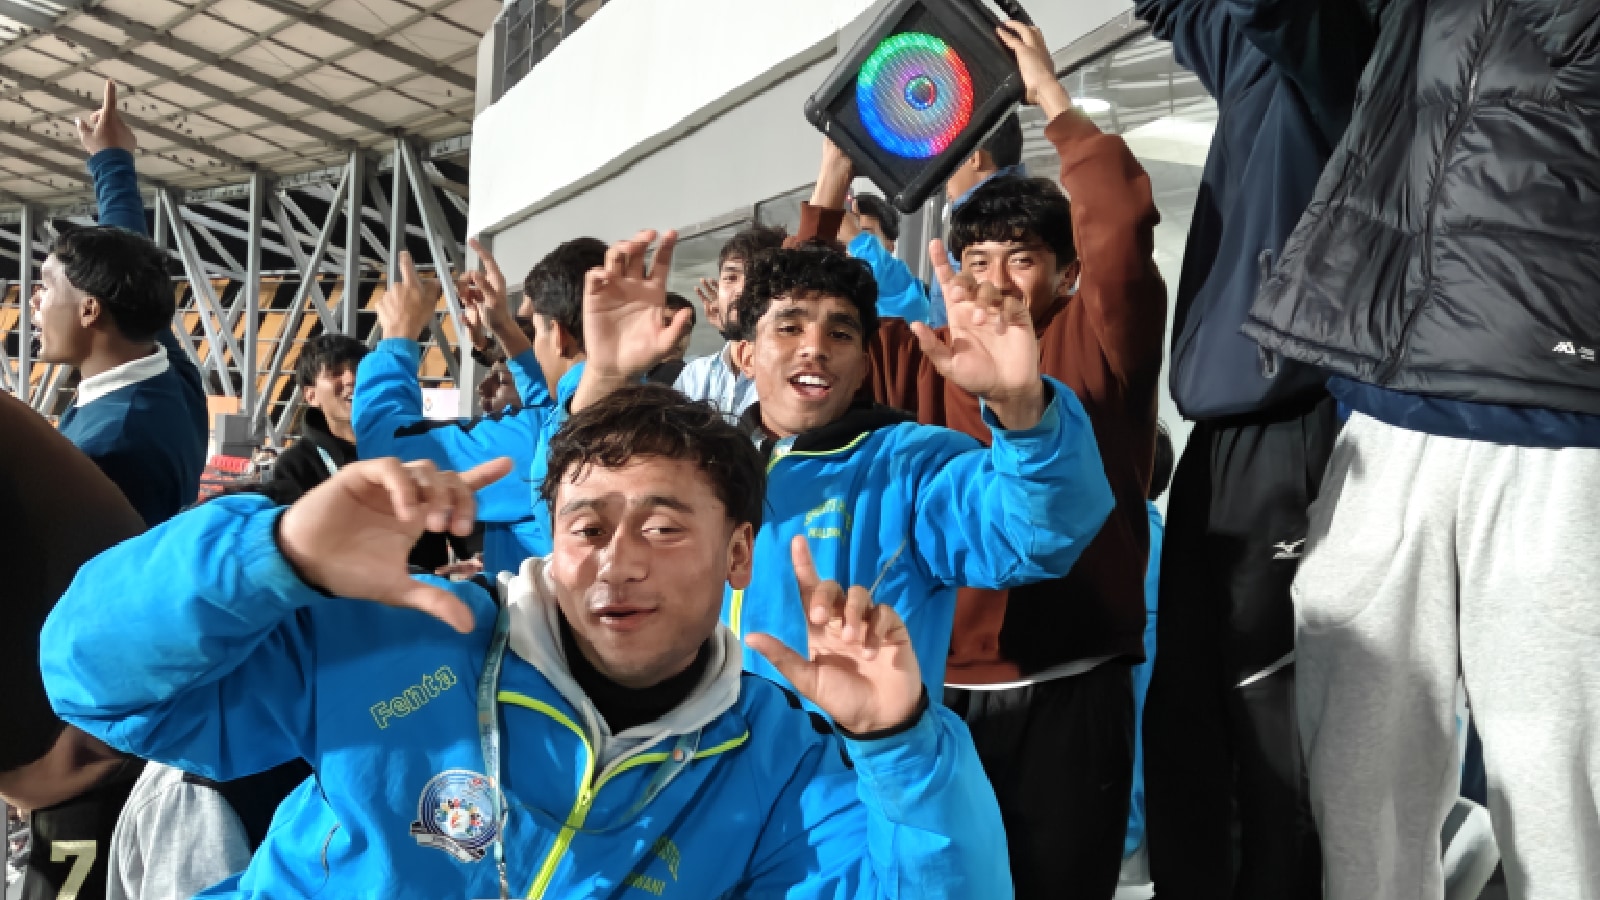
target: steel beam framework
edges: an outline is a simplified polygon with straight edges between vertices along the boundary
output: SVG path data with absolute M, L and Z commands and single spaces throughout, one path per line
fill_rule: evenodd
M 235 400 L 253 435 L 281 448 L 287 440 L 302 405 L 302 392 L 287 385 L 300 346 L 315 333 L 344 333 L 377 343 L 380 329 L 361 313 L 365 287 L 397 278 L 401 251 L 427 249 L 417 266 L 441 275 L 446 301 L 423 337 L 425 355 L 440 352 L 449 380 L 458 382 L 463 370 L 456 346 L 446 336 L 464 334 L 462 310 L 452 277 L 466 257 L 463 237 L 445 214 L 446 207 L 465 212 L 464 187 L 441 175 L 431 161 L 460 154 L 471 145 L 458 138 L 421 147 L 396 134 L 391 152 L 381 160 L 350 150 L 344 164 L 293 178 L 273 180 L 266 172 L 253 172 L 243 184 L 190 193 L 159 184 L 147 195 L 154 210 L 155 242 L 171 253 L 182 274 L 173 280 L 179 300 L 173 321 L 180 346 L 202 372 L 210 394 Z M 0 217 L 0 255 L 11 256 L 4 242 L 15 241 L 19 277 L 1 288 L 17 287 L 17 317 L 0 336 L 0 386 L 50 416 L 64 408 L 72 379 L 68 369 L 35 362 L 28 304 L 37 271 L 53 240 L 55 220 L 88 220 L 93 204 L 46 208 L 24 203 Z M 295 269 L 266 277 L 262 267 L 262 250 L 290 258 Z M 231 252 L 218 235 L 244 242 L 245 253 Z M 295 285 L 286 306 L 278 286 Z M 248 201 L 243 210 L 227 202 Z

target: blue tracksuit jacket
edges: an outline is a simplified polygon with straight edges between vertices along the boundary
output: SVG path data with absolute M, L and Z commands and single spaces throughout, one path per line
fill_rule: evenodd
M 880 318 L 895 317 L 910 322 L 927 322 L 929 317 L 929 299 L 923 284 L 911 272 L 906 264 L 889 253 L 873 234 L 864 231 L 851 240 L 847 248 L 848 255 L 869 264 L 878 286 L 877 312 Z
M 466 898 L 499 896 L 493 855 L 466 859 L 427 843 L 441 809 L 469 816 L 484 799 L 475 694 L 493 624 L 495 604 L 481 586 L 426 578 L 459 595 L 477 615 L 478 629 L 465 636 L 415 611 L 326 597 L 300 581 L 276 547 L 273 532 L 280 512 L 260 497 L 218 499 L 105 553 L 85 566 L 42 630 L 42 669 L 51 701 L 62 718 L 122 750 L 225 780 L 303 756 L 317 773 L 286 799 L 249 867 L 201 897 Z M 601 897 L 988 898 L 1011 896 L 1007 854 L 997 805 L 965 728 L 937 704 L 903 734 L 868 742 L 844 741 L 769 682 L 745 674 L 736 704 L 704 727 L 691 763 L 638 814 L 627 816 L 668 754 L 645 753 L 601 778 L 579 716 L 536 668 L 508 652 L 499 687 L 505 789 L 511 814 L 503 836 L 514 895 L 567 899 Z
M 908 627 L 931 696 L 941 696 L 958 586 L 1008 588 L 1066 575 L 1114 505 L 1089 419 L 1073 392 L 1058 381 L 1045 379 L 1053 396 L 1039 424 L 1026 431 L 1007 431 L 985 410 L 994 437 L 992 448 L 949 428 L 919 425 L 900 411 L 858 403 L 838 422 L 766 448 L 769 456 L 766 517 L 756 539 L 754 585 L 746 592 L 729 591 L 722 618 L 737 634 L 766 631 L 796 648 L 806 647 L 807 628 L 792 570 L 790 543 L 795 535 L 806 535 L 820 575 L 846 585 L 877 586 L 875 599 L 893 605 Z M 782 678 L 758 652 L 746 650 L 746 669 L 776 680 Z M 746 413 L 747 427 L 759 428 L 759 403 Z
M 395 338 L 383 340 L 358 366 L 353 408 L 353 425 L 362 459 L 396 457 L 406 461 L 429 460 L 444 470 L 463 471 L 501 456 L 513 458 L 513 473 L 478 492 L 478 520 L 486 524 L 483 560 L 486 572 L 518 571 L 525 559 L 550 553 L 551 541 L 548 510 L 536 493 L 545 471 L 546 447 L 563 417 L 556 415 L 576 390 L 584 368 L 580 365 L 568 372 L 558 386 L 558 397 L 552 397 L 531 349 L 507 362 L 524 406 L 511 414 L 450 421 L 435 421 L 424 418 L 418 370 L 422 353 L 416 341 Z

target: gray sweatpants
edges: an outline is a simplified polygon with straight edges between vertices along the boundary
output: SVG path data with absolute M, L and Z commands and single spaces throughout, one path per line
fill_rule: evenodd
M 1512 897 L 1528 900 L 1600 900 L 1600 449 L 1538 450 L 1434 437 L 1392 427 L 1356 413 L 1337 440 L 1319 498 L 1312 507 L 1306 551 L 1295 581 L 1299 715 L 1330 900 L 1438 900 L 1443 896 L 1439 833 L 1459 788 L 1453 699 L 1458 676 L 1463 677 L 1484 748 L 1491 814 Z

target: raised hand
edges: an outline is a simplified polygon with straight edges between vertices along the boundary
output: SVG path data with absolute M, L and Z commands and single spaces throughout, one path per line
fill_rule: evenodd
M 1053 60 L 1041 31 L 1037 27 L 1010 20 L 996 28 L 1000 40 L 1015 53 L 1025 88 L 1025 103 L 1040 107 L 1049 121 L 1071 107 L 1070 97 L 1057 79 Z
M 722 315 L 720 303 L 720 290 L 719 285 L 716 281 L 706 278 L 701 278 L 695 287 L 695 294 L 705 312 L 708 324 L 718 331 L 722 331 Z
M 581 410 L 628 381 L 639 376 L 669 356 L 691 326 L 693 310 L 682 308 L 669 316 L 666 301 L 668 276 L 678 233 L 671 230 L 662 235 L 653 263 L 646 267 L 645 255 L 658 236 L 654 229 L 639 232 L 633 239 L 616 243 L 607 252 L 604 265 L 587 273 L 583 301 L 584 340 L 587 362 L 582 382 L 571 406 L 573 413 Z
M 493 337 L 481 308 L 482 303 L 476 287 L 474 287 L 468 275 L 464 274 L 456 277 L 457 294 L 461 301 L 463 319 L 472 347 L 481 352 L 487 352 L 492 345 Z
M 378 302 L 379 323 L 385 338 L 418 339 L 423 329 L 432 321 L 442 289 L 437 278 L 421 278 L 409 252 L 403 251 L 400 256 L 400 281 L 391 285 Z
M 1036 425 L 1044 412 L 1044 393 L 1040 375 L 1038 342 L 1025 298 L 1005 296 L 991 284 L 978 282 L 969 274 L 952 272 L 943 242 L 935 239 L 928 250 L 946 302 L 949 325 L 947 337 L 942 338 L 924 323 L 911 324 L 925 355 L 943 377 L 984 400 L 1007 429 L 1024 430 Z
M 131 153 L 137 151 L 137 139 L 135 133 L 121 118 L 117 108 L 117 87 L 114 81 L 107 79 L 104 86 L 102 107 L 86 119 L 79 117 L 75 121 L 82 146 L 91 156 L 105 149 L 118 148 L 126 150 Z
M 509 357 L 514 357 L 530 347 L 529 341 L 517 324 L 509 305 L 506 278 L 493 256 L 475 236 L 468 241 L 480 260 L 481 269 L 466 272 L 460 278 L 470 289 L 461 296 L 470 296 L 480 318 L 500 341 Z
M 335 596 L 415 609 L 430 614 L 465 634 L 475 626 L 470 610 L 453 594 L 409 577 L 408 553 L 425 530 L 466 536 L 472 532 L 475 516 L 474 492 L 508 474 L 512 464 L 509 458 L 496 459 L 462 474 L 438 471 L 430 461 L 403 464 L 392 458 L 357 462 L 345 467 L 290 507 L 279 522 L 278 540 L 282 553 L 308 584 Z
M 824 136 L 821 166 L 810 202 L 812 206 L 822 209 L 844 209 L 848 192 L 854 179 L 853 161 L 830 139 Z
M 808 660 L 769 634 L 750 634 L 746 641 L 766 659 L 800 692 L 847 732 L 865 734 L 906 724 L 917 711 L 923 689 L 918 662 L 907 629 L 892 607 L 874 604 L 868 589 L 856 586 L 846 593 L 837 582 L 820 580 L 805 538 L 798 535 L 791 544 L 792 559 L 808 626 Z

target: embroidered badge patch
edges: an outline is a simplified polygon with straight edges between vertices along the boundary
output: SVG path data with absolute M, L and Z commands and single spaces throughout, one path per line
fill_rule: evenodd
M 445 851 L 461 862 L 476 862 L 481 860 L 498 833 L 493 787 L 485 776 L 466 770 L 448 770 L 432 777 L 425 786 L 419 799 L 418 818 L 410 825 L 410 832 L 420 845 Z

